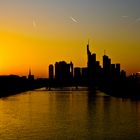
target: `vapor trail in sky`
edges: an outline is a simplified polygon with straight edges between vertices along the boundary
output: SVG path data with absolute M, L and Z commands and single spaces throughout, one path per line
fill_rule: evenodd
M 78 22 L 75 18 L 71 17 L 70 18 L 73 22 L 78 23 Z
M 32 22 L 34 28 L 37 26 L 36 22 L 37 21 L 33 20 L 33 24 Z
M 140 18 L 138 18 L 137 17 L 136 22 L 139 22 L 140 20 Z
M 128 18 L 130 16 L 122 16 L 122 18 Z

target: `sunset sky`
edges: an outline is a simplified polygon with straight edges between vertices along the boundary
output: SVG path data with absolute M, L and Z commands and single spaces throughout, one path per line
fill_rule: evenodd
M 48 72 L 48 65 L 57 61 L 64 60 L 68 62 L 72 61 L 75 66 L 79 66 L 81 67 L 86 66 L 87 62 L 86 49 L 86 45 L 89 38 L 90 40 L 90 49 L 97 54 L 97 59 L 102 62 L 102 58 L 105 49 L 107 54 L 112 59 L 112 63 L 121 63 L 122 69 L 126 70 L 128 74 L 138 72 L 140 71 L 140 1 L 138 0 L 0 0 L 0 75 L 7 74 L 28 75 L 28 69 L 31 68 L 33 73 L 36 77 L 46 77 Z

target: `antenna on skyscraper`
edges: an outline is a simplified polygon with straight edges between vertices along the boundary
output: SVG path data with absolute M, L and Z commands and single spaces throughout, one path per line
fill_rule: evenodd
M 106 50 L 104 50 L 104 55 L 106 55 Z

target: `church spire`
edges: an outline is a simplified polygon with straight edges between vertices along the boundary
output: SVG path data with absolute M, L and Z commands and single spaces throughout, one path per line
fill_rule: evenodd
M 28 80 L 33 81 L 34 79 L 34 75 L 32 75 L 31 70 L 31 68 L 29 68 Z

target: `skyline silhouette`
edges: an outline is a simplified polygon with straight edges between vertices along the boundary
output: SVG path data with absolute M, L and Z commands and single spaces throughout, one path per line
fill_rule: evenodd
M 49 65 L 49 83 L 47 86 L 48 89 L 51 90 L 51 88 L 58 87 L 64 87 L 75 86 L 77 90 L 79 86 L 85 86 L 89 88 L 89 90 L 100 90 L 106 93 L 114 96 L 123 97 L 136 97 L 134 98 L 140 97 L 139 93 L 140 89 L 140 78 L 139 73 L 131 75 L 132 76 L 126 76 L 126 71 L 122 70 L 121 68 L 121 64 L 117 63 L 113 64 L 111 59 L 105 52 L 103 56 L 102 67 L 99 60 L 98 62 L 96 58 L 96 53 L 91 53 L 90 48 L 89 41 L 86 47 L 87 47 L 87 66 L 85 67 L 74 67 L 74 65 L 72 62 L 68 63 L 65 61 L 60 61 L 55 63 L 54 65 L 52 64 Z
M 120 63 L 112 64 L 111 64 L 111 60 L 107 54 L 106 55 L 106 50 L 104 50 L 104 55 L 102 57 L 102 62 L 104 63 L 100 63 L 100 61 L 96 61 L 96 60 L 98 56 L 97 57 L 96 53 L 91 53 L 90 49 L 89 48 L 89 42 L 88 40 L 87 49 L 87 58 L 88 62 L 87 63 L 87 67 L 93 67 L 95 66 L 91 66 L 94 64 L 101 68 L 106 69 L 105 71 L 107 71 L 105 72 L 109 71 L 109 65 L 111 65 L 110 67 L 111 69 L 111 67 L 115 69 L 115 67 L 119 69 L 118 70 L 120 69 Z M 53 64 L 48 65 L 51 66 L 45 71 L 49 71 L 47 72 L 49 73 L 45 72 L 46 73 L 45 75 L 47 76 L 42 75 L 44 76 L 41 76 L 31 75 L 36 78 L 49 78 L 50 76 L 49 69 L 53 69 Z M 139 71 L 135 73 L 133 72 L 129 74 L 128 75 L 127 71 L 123 71 L 127 77 L 128 76 L 137 75 L 137 77 L 140 73 Z M 12 73 L 8 73 L 6 74 L 0 74 L 1 76 L 5 75 L 3 76 L 13 75 L 17 75 L 19 74 Z M 33 69 L 30 66 L 29 70 L 29 74 L 32 71 L 34 73 Z M 72 63 L 73 62 L 69 62 L 73 64 L 73 66 L 75 66 L 75 68 L 79 68 L 78 69 L 81 67 L 76 66 Z M 65 60 L 63 62 L 63 59 L 57 63 L 62 62 L 66 63 Z M 27 76 L 22 74 L 21 74 L 18 76 Z M 55 74 L 51 73 L 52 78 L 54 75 Z M 83 65 L 81 68 L 83 67 L 84 68 L 86 67 Z M 90 69 L 95 69 L 93 68 L 92 68 Z M 92 60 L 94 61 L 91 61 Z
M 121 64 L 117 63 L 113 64 L 111 59 L 105 52 L 102 58 L 103 59 L 102 64 L 103 62 L 102 67 L 100 61 L 97 61 L 96 56 L 97 58 L 96 53 L 92 53 L 90 50 L 90 46 L 88 41 L 88 43 L 85 50 L 87 51 L 87 66 L 83 67 L 74 67 L 74 66 L 73 62 L 68 63 L 65 61 L 66 60 L 57 62 L 53 65 L 54 64 L 50 64 L 48 68 L 49 72 L 49 78 L 38 78 L 36 79 L 32 73 L 31 68 L 29 70 L 28 76 L 8 75 L 10 76 L 0 76 L 0 82 L 1 84 L 0 89 L 2 92 L 1 97 L 3 96 L 7 96 L 30 90 L 32 90 L 37 89 L 42 87 L 46 87 L 47 90 L 51 90 L 53 88 L 60 87 L 64 88 L 65 87 L 76 87 L 76 91 L 80 86 L 84 87 L 88 87 L 90 91 L 91 90 L 93 91 L 100 90 L 106 93 L 107 94 L 120 97 L 129 97 L 138 98 L 140 97 L 139 93 L 140 89 L 140 78 L 139 73 L 134 74 L 130 76 L 126 76 L 126 72 L 125 71 L 121 69 Z
M 90 66 L 92 70 L 93 68 L 93 71 L 90 73 L 94 72 L 93 73 L 95 72 L 96 73 L 94 70 L 97 69 L 94 67 L 103 68 L 103 70 L 110 73 L 109 71 L 112 69 L 110 68 L 115 69 L 116 66 L 116 70 L 117 68 L 119 72 L 121 68 L 120 64 L 121 65 L 120 63 L 112 64 L 112 61 L 110 57 L 106 54 L 106 50 L 104 50 L 104 55 L 102 57 L 102 63 L 99 62 L 101 61 L 96 61 L 98 56 L 97 57 L 96 53 L 91 53 L 89 46 L 89 42 L 88 40 L 87 49 L 87 68 L 89 67 L 90 69 Z M 48 78 L 53 77 L 52 80 L 54 77 L 54 72 L 53 68 L 53 64 L 50 64 L 47 70 L 48 72 L 47 76 L 43 77 L 36 77 L 36 75 L 30 75 L 36 78 Z M 137 75 L 137 77 L 140 73 L 140 72 L 133 73 L 126 75 L 127 71 L 122 70 L 123 73 L 127 76 Z M 81 67 L 75 66 L 74 63 L 71 61 L 70 60 L 70 65 L 72 65 L 72 67 L 74 67 L 74 65 L 76 69 L 82 68 L 86 68 L 85 66 Z M 8 73 L 10 74 L 3 74 L 5 75 L 0 74 L 0 76 L 16 75 L 18 74 L 12 73 Z M 28 77 L 31 73 L 32 70 L 32 73 L 34 73 L 32 68 L 31 67 L 27 70 L 29 70 Z M 57 65 L 57 63 L 66 63 L 66 61 L 64 60 L 62 60 L 58 62 L 55 62 L 55 65 Z M 53 72 L 51 73 L 49 73 L 49 70 L 52 70 Z M 23 77 L 27 75 L 19 75 L 20 76 L 22 77 L 23 76 Z M 74 72 L 71 73 L 74 75 Z M 75 70 L 73 68 L 71 69 Z

